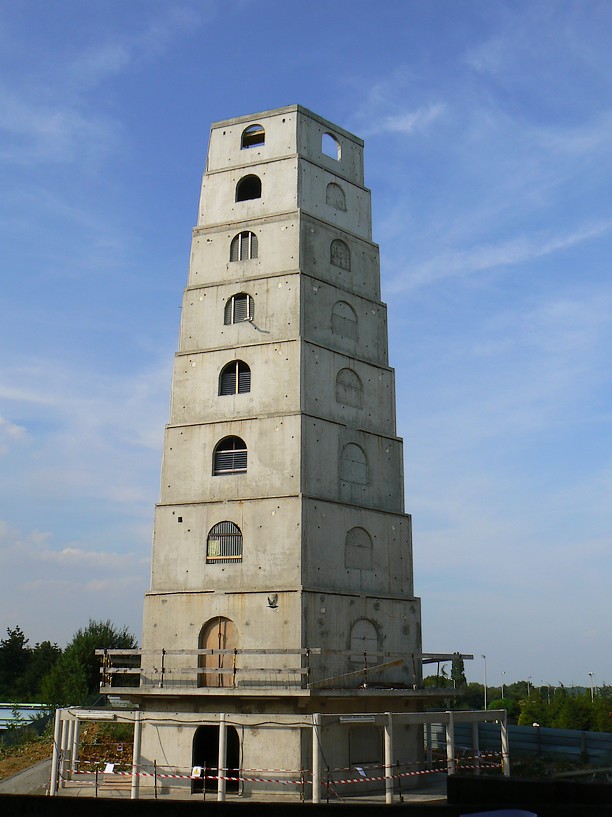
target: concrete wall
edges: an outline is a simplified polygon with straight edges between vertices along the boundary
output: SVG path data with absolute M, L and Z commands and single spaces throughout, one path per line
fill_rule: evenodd
M 384 437 L 314 417 L 303 416 L 302 445 L 303 491 L 310 496 L 397 513 L 403 513 L 402 452 L 401 440 L 393 437 Z M 344 446 L 351 444 L 359 446 L 365 455 L 367 463 L 367 475 L 364 483 L 342 478 L 341 462 Z M 325 467 L 321 463 L 321 452 L 326 452 Z
M 299 297 L 300 291 L 299 276 L 288 275 L 229 282 L 196 290 L 190 288 L 185 295 L 181 325 L 181 351 L 207 351 L 219 348 L 240 347 L 295 338 L 299 336 L 300 318 Z M 226 325 L 224 321 L 225 305 L 231 297 L 244 292 L 251 296 L 254 302 L 253 320 Z
M 151 590 L 158 592 L 176 590 L 197 592 L 206 590 L 251 592 L 257 590 L 271 592 L 289 587 L 298 589 L 301 579 L 300 551 L 301 533 L 301 503 L 298 496 L 281 501 L 270 498 L 246 502 L 242 500 L 176 505 L 157 506 L 155 522 L 155 536 L 165 547 L 153 547 Z M 241 563 L 206 563 L 206 544 L 208 533 L 215 523 L 229 520 L 239 527 L 243 535 L 243 559 Z
M 310 499 L 304 501 L 302 580 L 306 588 L 316 587 L 327 592 L 352 591 L 359 594 L 406 596 L 413 597 L 411 520 L 409 516 L 384 513 L 354 506 Z M 347 534 L 354 528 L 365 530 L 371 539 L 372 547 L 370 555 L 365 554 L 361 560 L 350 558 L 350 539 L 347 546 Z
M 378 246 L 355 235 L 345 232 L 341 233 L 332 225 L 303 213 L 300 221 L 301 235 L 300 269 L 305 273 L 352 293 L 362 296 L 371 300 L 380 301 L 379 251 Z M 352 268 L 348 271 L 332 264 L 330 260 L 330 249 L 332 241 L 339 238 L 349 246 Z
M 380 302 L 363 297 L 338 286 L 329 284 L 319 279 L 302 274 L 301 302 L 302 314 L 302 334 L 305 340 L 351 356 L 359 360 L 364 360 L 384 367 L 388 365 L 386 305 Z M 350 332 L 342 331 L 338 326 L 335 332 L 332 321 L 332 312 L 335 305 L 341 303 L 347 303 L 353 311 L 356 320 L 354 326 L 349 326 Z
M 192 237 L 191 257 L 188 287 L 207 286 L 222 282 L 235 282 L 280 274 L 286 275 L 288 271 L 297 270 L 299 263 L 299 221 L 296 213 L 293 217 L 282 216 L 274 216 L 236 221 L 222 227 L 208 228 L 196 228 Z M 258 242 L 257 258 L 240 261 L 230 261 L 230 248 L 232 239 L 239 233 L 247 230 L 254 233 Z M 189 289 L 186 293 L 185 305 L 190 302 L 190 297 L 199 297 L 200 293 L 190 294 Z

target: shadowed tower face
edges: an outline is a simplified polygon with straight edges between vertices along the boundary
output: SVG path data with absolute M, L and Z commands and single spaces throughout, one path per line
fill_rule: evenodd
M 381 301 L 378 246 L 371 241 L 370 191 L 363 186 L 363 142 L 299 105 L 218 123 L 212 127 L 182 311 L 179 347 L 175 361 L 169 423 L 165 434 L 160 502 L 156 509 L 151 588 L 145 602 L 143 649 L 156 654 L 167 650 L 165 687 L 188 692 L 256 687 L 260 695 L 279 687 L 359 689 L 364 661 L 369 668 L 368 683 L 410 688 L 420 680 L 420 611 L 413 593 L 410 521 L 403 508 L 402 440 L 396 436 L 394 374 L 388 366 L 386 308 Z

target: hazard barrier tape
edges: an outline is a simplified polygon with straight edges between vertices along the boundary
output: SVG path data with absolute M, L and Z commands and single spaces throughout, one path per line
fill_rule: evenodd
M 221 780 L 231 782 L 246 782 L 273 783 L 287 785 L 301 785 L 306 782 L 311 783 L 311 779 L 265 778 L 261 777 L 241 776 L 207 775 L 195 778 L 191 775 L 147 772 L 137 772 L 138 777 L 154 777 L 166 779 L 201 780 Z M 340 785 L 373 782 L 378 782 L 415 776 L 446 773 L 446 769 L 428 769 L 426 770 L 418 770 L 389 775 L 385 775 L 327 780 L 321 781 L 322 786 Z M 467 765 L 460 762 L 461 769 L 502 768 L 502 764 L 489 764 Z M 133 776 L 131 771 L 113 771 L 105 774 L 119 776 Z M 91 774 L 91 772 L 83 772 L 79 771 L 74 774 Z
M 455 763 L 465 768 L 472 768 L 465 766 L 465 760 L 477 760 L 485 758 L 499 757 L 503 757 L 503 753 L 490 751 L 492 752 L 483 752 L 477 755 L 463 755 L 459 757 L 455 757 Z M 242 768 L 241 771 L 246 772 L 280 773 L 283 774 L 310 774 L 311 770 L 307 769 L 300 770 L 290 769 L 268 769 Z M 355 767 L 336 767 L 327 769 L 328 774 L 343 771 L 349 771 Z M 77 761 L 79 766 L 86 765 L 96 765 L 102 763 L 106 763 L 111 761 Z M 157 772 L 157 777 L 177 777 L 191 779 L 193 775 L 167 775 L 161 772 Z M 392 765 L 397 766 L 413 766 L 418 764 L 418 761 L 410 762 L 401 762 Z M 441 758 L 433 761 L 434 764 L 447 765 L 448 759 Z M 362 765 L 362 769 L 375 768 L 379 768 L 381 764 Z M 74 769 L 74 774 L 89 774 L 91 772 Z M 131 770 L 124 772 L 115 770 L 111 773 L 118 774 L 132 774 Z M 155 776 L 154 772 L 146 773 L 142 772 L 138 774 L 150 776 Z M 208 766 L 209 771 L 216 771 L 218 767 Z M 377 777 L 371 779 L 380 779 Z

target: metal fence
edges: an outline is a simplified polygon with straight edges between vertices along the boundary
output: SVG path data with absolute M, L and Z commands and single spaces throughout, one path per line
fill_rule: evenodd
M 612 765 L 612 733 L 604 733 L 547 728 L 543 727 L 508 725 L 509 752 L 512 758 L 536 756 L 562 757 L 567 760 L 598 765 Z M 500 745 L 500 724 L 481 722 L 478 726 L 478 740 L 481 751 L 495 751 Z M 472 732 L 470 724 L 456 723 L 455 728 L 455 742 L 457 747 L 469 752 L 473 750 Z M 446 737 L 443 729 L 436 725 L 432 730 L 433 747 L 442 749 L 445 745 Z

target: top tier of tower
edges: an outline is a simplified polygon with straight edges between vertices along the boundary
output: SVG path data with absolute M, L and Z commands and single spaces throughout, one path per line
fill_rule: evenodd
M 371 192 L 364 186 L 363 141 L 356 136 L 298 105 L 282 108 L 219 122 L 212 125 L 196 230 L 217 227 L 227 224 L 271 217 L 300 210 L 371 242 Z

